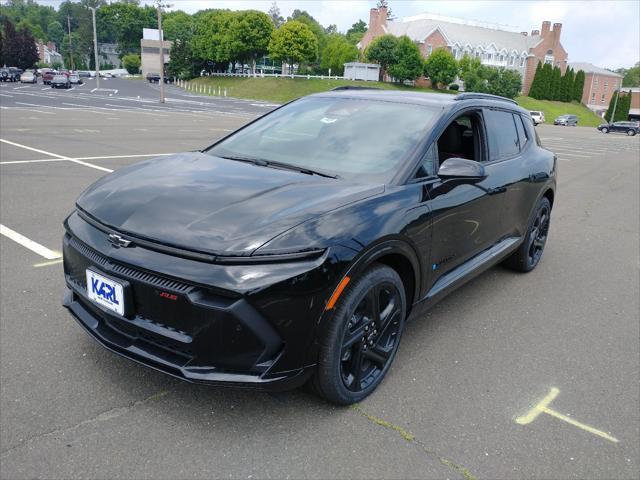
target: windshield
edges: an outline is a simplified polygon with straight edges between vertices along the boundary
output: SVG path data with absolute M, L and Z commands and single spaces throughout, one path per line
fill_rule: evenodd
M 246 157 L 292 165 L 335 175 L 351 180 L 384 182 L 391 179 L 403 162 L 413 151 L 435 119 L 438 110 L 428 106 L 361 99 L 329 97 L 309 97 L 294 102 L 261 119 L 212 147 L 207 153 L 222 157 Z

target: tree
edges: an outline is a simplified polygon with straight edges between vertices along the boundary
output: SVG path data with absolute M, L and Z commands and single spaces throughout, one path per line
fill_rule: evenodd
M 640 62 L 637 62 L 634 66 L 628 69 L 619 69 L 623 71 L 619 71 L 623 76 L 622 86 L 627 87 L 635 87 L 640 86 Z
M 620 94 L 619 90 L 616 90 L 613 95 L 604 118 L 607 122 L 612 123 L 618 121 L 626 121 L 628 118 L 630 108 L 631 94 Z M 615 115 L 613 110 L 615 105 Z
M 572 68 L 568 68 L 562 78 L 561 83 L 561 89 L 560 100 L 564 102 L 571 102 L 573 95 L 573 87 L 575 76 Z
M 272 33 L 268 48 L 269 55 L 276 60 L 287 61 L 293 72 L 293 64 L 313 61 L 317 58 L 318 52 L 318 42 L 316 37 L 307 25 L 298 21 L 288 21 Z
M 484 70 L 487 74 L 486 83 L 486 92 L 491 94 L 513 99 L 518 95 L 522 88 L 522 79 L 520 73 L 514 70 L 501 67 L 499 68 L 487 68 Z
M 398 43 L 398 38 L 390 34 L 386 34 L 376 38 L 370 43 L 365 52 L 365 56 L 368 61 L 374 62 L 380 64 L 380 80 L 383 80 L 386 73 L 391 65 L 397 63 L 396 52 L 396 47 Z
M 264 55 L 268 52 L 269 43 L 274 27 L 271 18 L 265 13 L 253 10 L 235 12 L 229 29 L 227 37 L 229 53 L 232 59 L 239 60 L 243 63 L 251 62 L 252 70 L 253 74 L 255 71 L 256 58 Z
M 64 38 L 65 32 L 63 27 L 59 21 L 55 20 L 47 25 L 47 30 L 48 40 L 56 44 L 59 48 Z
M 458 74 L 458 63 L 450 52 L 444 48 L 438 48 L 428 56 L 424 64 L 424 72 L 426 76 L 430 78 L 432 87 L 437 89 L 439 84 L 447 85 L 454 81 L 454 80 Z
M 194 23 L 192 16 L 182 11 L 164 12 L 162 21 L 163 33 L 163 37 L 165 40 L 172 41 L 179 39 L 189 41 L 193 35 Z
M 487 93 L 487 88 L 486 71 L 488 67 L 482 65 L 479 58 L 470 56 L 465 54 L 459 62 L 459 74 L 464 83 L 465 91 L 472 92 Z
M 552 82 L 553 72 L 553 67 L 547 63 L 543 65 L 540 86 L 540 93 L 538 99 L 547 100 L 552 100 L 553 98 Z
M 9 19 L 5 17 L 3 24 L 3 42 L 2 49 L 3 65 L 6 64 L 12 66 L 16 65 L 20 54 L 19 39 L 13 23 Z
M 585 80 L 585 72 L 582 70 L 580 70 L 576 73 L 573 85 L 573 100 L 578 102 L 582 101 L 583 92 Z
M 541 94 L 542 70 L 542 62 L 538 62 L 534 76 L 531 85 L 529 89 L 528 96 L 535 99 L 539 99 Z
M 356 46 L 347 40 L 346 36 L 339 34 L 334 34 L 329 36 L 326 44 L 320 55 L 320 67 L 323 72 L 328 72 L 330 68 L 332 74 L 337 75 L 342 75 L 344 71 L 344 63 L 350 62 L 357 59 L 359 52 Z
M 271 6 L 268 12 L 269 17 L 270 17 L 275 27 L 278 28 L 284 23 L 284 19 L 281 15 L 281 13 L 279 7 L 278 7 L 276 2 L 274 1 Z
M 550 100 L 554 100 L 556 101 L 560 100 L 561 75 L 561 69 L 557 66 L 553 68 L 549 89 L 550 93 Z
M 170 59 L 167 69 L 169 74 L 174 77 L 182 79 L 190 79 L 198 75 L 199 72 L 205 67 L 206 63 L 196 58 L 192 48 L 188 41 L 181 39 L 176 39 L 172 47 Z
M 97 12 L 97 23 L 103 24 L 106 29 L 114 31 L 118 49 L 121 54 L 132 53 L 140 53 L 140 39 L 143 28 L 157 28 L 157 13 L 156 9 L 150 6 L 141 7 L 134 3 L 115 2 L 101 7 Z M 90 14 L 87 20 L 89 26 L 92 25 Z M 89 36 L 91 37 L 92 31 Z
M 360 19 L 355 23 L 347 30 L 346 35 L 348 41 L 355 45 L 360 41 L 366 32 L 368 28 L 366 22 Z
M 215 62 L 216 69 L 226 69 L 231 59 L 228 47 L 228 31 L 233 21 L 233 14 L 226 10 L 208 10 L 199 12 L 194 15 L 195 29 L 190 45 L 193 54 L 193 58 L 201 62 Z
M 129 74 L 138 74 L 140 70 L 141 62 L 140 56 L 136 54 L 128 54 L 122 57 L 122 62 L 124 67 Z
M 38 51 L 35 44 L 35 40 L 31 32 L 28 28 L 24 27 L 17 32 L 17 43 L 18 41 L 17 49 L 18 57 L 14 60 L 13 65 L 24 70 L 33 67 L 39 59 Z
M 396 62 L 389 66 L 389 74 L 398 82 L 403 82 L 407 80 L 414 80 L 422 74 L 424 69 L 424 65 L 423 58 L 417 45 L 407 36 L 401 36 L 398 40 L 395 50 L 395 54 Z

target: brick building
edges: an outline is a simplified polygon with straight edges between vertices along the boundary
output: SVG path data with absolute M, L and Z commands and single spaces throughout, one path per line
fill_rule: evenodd
M 579 62 L 571 62 L 570 66 L 574 71 L 583 70 L 585 73 L 585 80 L 581 102 L 589 108 L 599 114 L 606 112 L 614 92 L 621 87 L 623 76 L 614 72 L 601 68 L 589 63 Z
M 534 30 L 530 33 L 511 31 L 502 26 L 430 14 L 424 14 L 405 18 L 400 21 L 387 21 L 387 7 L 371 8 L 369 27 L 358 46 L 362 49 L 366 48 L 373 39 L 385 34 L 399 36 L 406 35 L 418 44 L 420 50 L 426 58 L 435 48 L 444 47 L 449 49 L 456 59 L 461 59 L 465 54 L 479 58 L 483 64 L 496 67 L 503 67 L 519 71 L 523 79 L 523 92 L 528 93 L 538 62 L 549 63 L 560 68 L 563 74 L 566 70 L 568 56 L 560 41 L 562 24 L 556 23 L 551 26 L 551 22 L 544 21 L 540 30 Z

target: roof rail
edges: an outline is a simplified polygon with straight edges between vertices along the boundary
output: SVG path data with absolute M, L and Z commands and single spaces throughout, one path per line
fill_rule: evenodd
M 484 93 L 469 92 L 465 92 L 459 94 L 455 96 L 455 100 L 481 99 L 503 101 L 518 105 L 516 101 L 505 97 Z
M 331 91 L 350 90 L 380 90 L 380 88 L 378 87 L 358 86 L 351 86 L 348 85 L 344 86 L 339 86 L 332 89 Z

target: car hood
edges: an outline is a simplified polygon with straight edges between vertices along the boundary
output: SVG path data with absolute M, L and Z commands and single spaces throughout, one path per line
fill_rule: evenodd
M 338 179 L 332 179 L 223 159 L 198 152 L 190 152 L 142 162 L 119 170 L 101 179 L 87 189 L 77 200 L 77 207 L 105 225 L 123 233 L 177 247 L 220 255 L 249 255 L 271 239 L 303 222 L 340 207 L 383 192 L 384 185 L 361 185 Z

